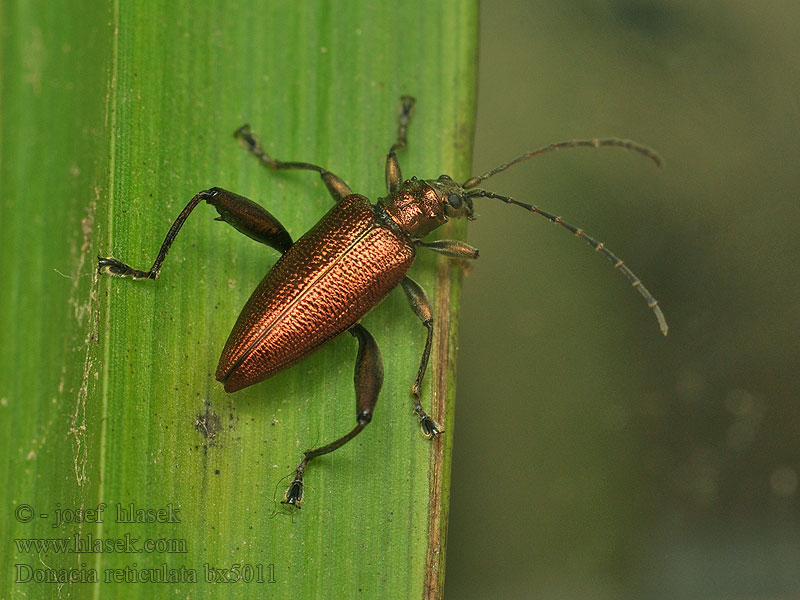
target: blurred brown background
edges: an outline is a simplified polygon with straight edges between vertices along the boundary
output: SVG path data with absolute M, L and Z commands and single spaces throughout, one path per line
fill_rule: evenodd
M 650 311 L 621 275 L 584 243 L 541 218 L 493 200 L 482 200 L 468 238 L 483 252 L 464 285 L 446 595 L 450 598 L 800 598 L 800 386 L 798 382 L 798 281 L 800 62 L 800 5 L 795 1 L 574 0 L 486 1 L 482 4 L 479 106 L 474 173 L 481 173 L 533 147 L 572 137 L 622 136 L 656 147 L 667 163 L 661 171 L 638 155 L 615 149 L 569 150 L 536 158 L 490 180 L 486 188 L 536 204 L 585 229 L 627 262 L 660 301 L 672 329 L 664 339 Z

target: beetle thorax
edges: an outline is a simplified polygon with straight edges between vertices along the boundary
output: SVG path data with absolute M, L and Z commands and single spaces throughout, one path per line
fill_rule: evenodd
M 404 233 L 415 239 L 423 237 L 443 224 L 448 220 L 440 197 L 428 182 L 414 178 L 405 181 L 400 189 L 388 195 L 383 201 L 384 208 L 388 214 Z

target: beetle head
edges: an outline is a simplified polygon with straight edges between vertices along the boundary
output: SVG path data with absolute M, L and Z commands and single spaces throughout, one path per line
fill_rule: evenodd
M 454 181 L 450 176 L 443 174 L 437 179 L 426 180 L 425 183 L 434 190 L 446 216 L 452 218 L 466 218 L 469 220 L 474 220 L 472 199 L 466 195 L 463 186 Z

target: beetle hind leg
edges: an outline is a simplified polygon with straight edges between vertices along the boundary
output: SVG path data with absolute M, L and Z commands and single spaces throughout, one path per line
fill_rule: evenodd
M 308 464 L 313 459 L 337 450 L 361 432 L 371 420 L 372 416 L 383 383 L 383 369 L 380 351 L 372 335 L 360 324 L 356 324 L 349 331 L 358 340 L 359 346 L 355 365 L 354 380 L 356 394 L 357 424 L 351 431 L 334 441 L 324 446 L 311 450 L 305 451 L 303 459 L 296 469 L 294 478 L 284 495 L 284 500 L 280 503 L 291 505 L 299 508 L 303 499 L 304 491 L 303 477 Z
M 423 435 L 429 439 L 433 438 L 445 430 L 425 412 L 420 401 L 422 383 L 430 356 L 433 338 L 433 318 L 431 304 L 423 288 L 409 277 L 405 277 L 401 282 L 401 284 L 413 311 L 427 329 L 426 341 L 417 375 L 411 390 L 414 404 L 414 411 L 419 418 L 420 425 Z
M 138 270 L 112 257 L 98 257 L 98 272 L 137 279 L 156 279 L 171 246 L 185 222 L 194 209 L 203 201 L 215 207 L 219 215 L 216 220 L 226 222 L 240 232 L 254 240 L 277 249 L 283 254 L 293 245 L 292 238 L 280 222 L 270 213 L 258 204 L 246 198 L 220 188 L 214 187 L 199 193 L 193 197 L 173 223 L 164 240 L 155 260 L 149 271 Z

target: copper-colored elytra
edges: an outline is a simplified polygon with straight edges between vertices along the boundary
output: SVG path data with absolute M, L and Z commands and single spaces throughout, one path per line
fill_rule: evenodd
M 663 334 L 668 330 L 657 302 L 635 274 L 603 244 L 562 219 L 535 206 L 476 187 L 479 183 L 532 156 L 562 148 L 614 146 L 633 150 L 660 164 L 660 157 L 650 149 L 630 141 L 613 138 L 561 142 L 533 150 L 461 184 L 446 175 L 430 180 L 403 179 L 396 152 L 404 148 L 415 99 L 405 95 L 401 100 L 397 137 L 386 158 L 386 197 L 373 204 L 363 196 L 354 194 L 341 178 L 312 163 L 279 161 L 267 154 L 245 124 L 234 135 L 270 170 L 316 170 L 336 205 L 311 229 L 295 242 L 279 220 L 255 202 L 217 187 L 199 193 L 189 202 L 172 225 L 150 270 L 141 272 L 111 257 L 98 257 L 98 270 L 121 276 L 156 279 L 170 247 L 191 212 L 203 201 L 215 207 L 220 219 L 254 240 L 277 249 L 282 256 L 252 293 L 239 316 L 223 350 L 215 376 L 230 393 L 263 380 L 292 365 L 344 332 L 352 333 L 358 344 L 354 376 L 356 399 L 356 424 L 350 431 L 323 446 L 305 452 L 282 502 L 299 508 L 304 496 L 304 475 L 309 462 L 348 443 L 371 421 L 383 381 L 382 359 L 378 344 L 360 320 L 398 285 L 403 288 L 412 309 L 426 330 L 425 343 L 412 389 L 413 408 L 425 437 L 434 438 L 444 429 L 424 411 L 420 401 L 423 380 L 431 353 L 433 336 L 433 309 L 422 287 L 406 275 L 415 258 L 416 246 L 456 259 L 477 259 L 478 250 L 456 239 L 424 242 L 422 238 L 452 218 L 474 219 L 473 199 L 494 198 L 539 214 L 583 239 L 611 262 L 641 294 L 658 319 Z
M 233 392 L 258 382 L 297 362 L 356 323 L 391 291 L 403 278 L 413 262 L 415 251 L 411 240 L 403 240 L 387 227 L 377 224 L 369 200 L 363 196 L 351 195 L 332 208 L 319 223 L 296 242 L 264 278 L 245 305 L 223 350 L 215 378 L 224 382 L 226 391 Z

